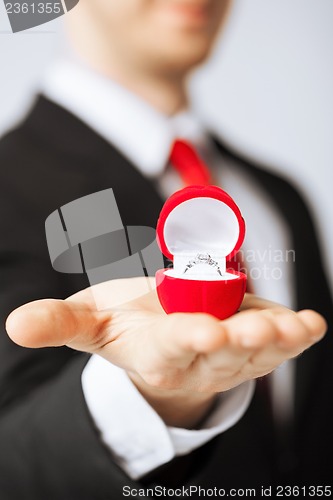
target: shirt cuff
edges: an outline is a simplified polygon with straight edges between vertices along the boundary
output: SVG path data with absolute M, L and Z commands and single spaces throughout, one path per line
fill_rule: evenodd
M 255 381 L 250 381 L 219 395 L 216 406 L 199 430 L 191 430 L 172 427 L 167 427 L 161 418 L 138 391 L 124 370 L 110 363 L 100 356 L 93 355 L 85 367 L 82 374 L 82 388 L 87 405 L 95 424 L 100 432 L 102 441 L 109 447 L 117 464 L 133 479 L 138 479 L 148 473 L 177 456 L 186 454 L 203 445 L 216 436 L 236 424 L 245 413 L 250 403 L 254 391 Z

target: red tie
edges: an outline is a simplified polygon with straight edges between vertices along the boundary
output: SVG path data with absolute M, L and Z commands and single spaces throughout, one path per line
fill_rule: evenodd
M 188 141 L 177 139 L 173 145 L 170 156 L 170 161 L 172 165 L 179 174 L 185 185 L 208 185 L 212 183 L 212 180 L 210 172 L 207 166 L 197 153 L 193 146 Z

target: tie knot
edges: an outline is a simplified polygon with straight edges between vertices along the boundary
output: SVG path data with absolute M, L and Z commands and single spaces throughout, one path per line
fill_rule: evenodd
M 193 145 L 188 141 L 181 139 L 176 139 L 173 144 L 170 156 L 170 162 L 171 164 L 179 174 L 185 185 L 208 185 L 212 183 L 211 176 L 209 169 L 198 153 Z

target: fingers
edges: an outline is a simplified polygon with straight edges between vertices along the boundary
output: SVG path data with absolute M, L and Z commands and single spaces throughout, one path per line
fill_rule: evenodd
M 243 348 L 252 349 L 258 349 L 275 340 L 276 332 L 273 323 L 270 318 L 265 315 L 262 311 L 255 311 L 251 310 L 251 311 L 241 313 L 224 322 L 224 325 L 227 331 L 229 341 L 232 345 Z
M 178 357 L 188 354 L 211 354 L 211 361 L 215 357 L 221 359 L 222 355 L 225 359 L 241 362 L 249 358 L 252 352 L 262 351 L 270 346 L 274 346 L 274 350 L 282 360 L 295 356 L 324 336 L 326 328 L 326 323 L 320 315 L 312 311 L 304 311 L 297 313 L 275 304 L 273 308 L 258 310 L 248 310 L 221 322 L 208 314 L 172 314 L 163 318 L 156 331 L 156 342 L 166 355 Z
M 295 313 L 288 310 L 282 313 L 275 312 L 271 317 L 276 329 L 276 337 L 274 342 L 253 354 L 249 359 L 250 363 L 243 368 L 241 373 L 257 377 L 268 373 L 287 360 L 297 356 L 317 342 L 323 337 L 327 329 L 327 325 L 324 319 L 318 313 L 308 310 Z M 268 310 L 266 313 L 271 314 Z
M 223 322 L 226 341 L 222 349 L 210 353 L 207 359 L 211 368 L 219 371 L 221 376 L 230 377 L 240 372 L 248 378 L 258 377 L 270 372 L 286 360 L 296 356 L 322 338 L 326 329 L 326 323 L 322 317 L 313 311 L 304 311 L 296 313 L 285 308 L 274 307 L 273 309 L 253 310 L 243 312 Z
M 226 344 L 220 351 L 212 352 L 209 356 L 209 363 L 211 367 L 219 370 L 222 376 L 230 376 L 236 373 L 246 364 L 253 354 L 253 353 L 264 349 L 275 341 L 276 337 L 276 332 L 270 320 L 256 311 L 253 311 L 237 315 L 223 322 L 226 339 Z
M 305 311 L 295 312 L 287 310 L 278 311 L 277 309 L 273 311 L 267 311 L 261 313 L 270 316 L 277 330 L 276 346 L 280 349 L 285 352 L 289 351 L 290 356 L 295 356 L 302 352 L 309 347 L 320 340 L 324 335 L 327 329 L 327 325 L 323 317 L 317 313 L 309 310 Z
M 219 349 L 226 343 L 226 337 L 223 324 L 217 319 L 210 315 L 198 313 L 192 314 L 175 313 L 164 317 L 163 325 L 156 334 L 156 340 L 160 349 L 167 355 L 179 357 L 188 354 L 197 354 Z
M 310 333 L 311 338 L 315 343 L 322 339 L 327 331 L 328 326 L 326 321 L 321 315 L 316 312 L 312 310 L 302 310 L 297 313 L 299 318 L 303 322 Z
M 281 346 L 284 341 L 287 349 L 289 342 L 297 344 L 306 331 L 307 338 L 313 337 L 313 341 L 319 341 L 324 335 L 327 329 L 327 324 L 323 317 L 314 311 L 310 310 L 304 310 L 296 313 L 283 306 L 251 294 L 247 293 L 241 307 L 241 311 L 264 311 L 267 316 L 278 318 L 280 317 L 281 337 Z M 290 338 L 288 333 L 291 329 L 293 332 L 292 338 Z M 305 330 L 300 327 L 302 322 Z
M 258 305 L 258 309 L 246 309 L 242 312 L 223 322 L 228 332 L 228 336 L 231 342 L 250 348 L 260 348 L 272 341 L 282 349 L 289 350 L 296 350 L 300 347 L 310 345 L 319 340 L 323 337 L 327 329 L 327 324 L 323 317 L 314 311 L 308 310 L 297 312 L 292 311 L 282 306 L 268 302 L 269 305 L 273 304 L 273 307 L 261 308 L 267 302 L 255 297 L 250 299 L 249 303 Z
M 21 307 L 12 312 L 7 319 L 6 326 L 8 334 L 13 341 L 21 346 L 35 348 L 68 345 L 74 342 L 78 349 L 86 350 L 85 348 L 100 337 L 103 324 L 106 320 L 106 317 L 94 312 L 84 305 L 68 301 L 48 299 L 32 302 Z

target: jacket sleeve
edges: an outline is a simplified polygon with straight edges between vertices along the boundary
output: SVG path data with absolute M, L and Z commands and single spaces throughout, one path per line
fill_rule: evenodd
M 69 184 L 70 175 L 66 173 L 67 185 L 63 181 L 61 160 L 18 129 L 0 141 L 0 389 L 0 500 L 29 500 L 62 499 L 76 500 L 107 499 L 114 492 L 113 498 L 121 498 L 121 484 L 132 484 L 114 462 L 111 452 L 104 447 L 87 409 L 81 388 L 81 373 L 88 359 L 87 355 L 66 348 L 26 349 L 15 345 L 9 338 L 5 329 L 5 320 L 13 309 L 27 302 L 42 298 L 63 298 L 88 285 L 84 275 L 65 275 L 56 272 L 52 269 L 47 249 L 44 226 L 46 217 L 64 203 L 82 195 L 92 188 L 83 184 L 80 178 L 73 178 Z
M 89 357 L 83 353 L 73 360 L 53 378 L 43 383 L 36 389 L 0 415 L 0 499 L 5 500 L 44 500 L 45 498 L 57 500 L 65 499 L 76 500 L 100 500 L 109 498 L 118 499 L 122 498 L 122 487 L 131 485 L 138 488 L 114 463 L 112 455 L 103 445 L 89 415 L 81 389 L 81 372 Z
M 26 151 L 19 133 L 14 133 L 0 142 L 0 321 L 0 411 L 33 390 L 42 382 L 58 373 L 67 362 L 75 356 L 74 352 L 67 348 L 34 350 L 21 348 L 11 342 L 5 331 L 5 321 L 11 311 L 24 303 L 41 298 L 63 298 L 75 288 L 74 283 L 70 284 L 68 276 L 57 273 L 52 269 L 48 255 L 45 236 L 44 222 L 53 202 L 48 192 L 48 184 L 39 184 L 36 167 L 42 160 Z M 16 151 L 21 151 L 20 156 Z

